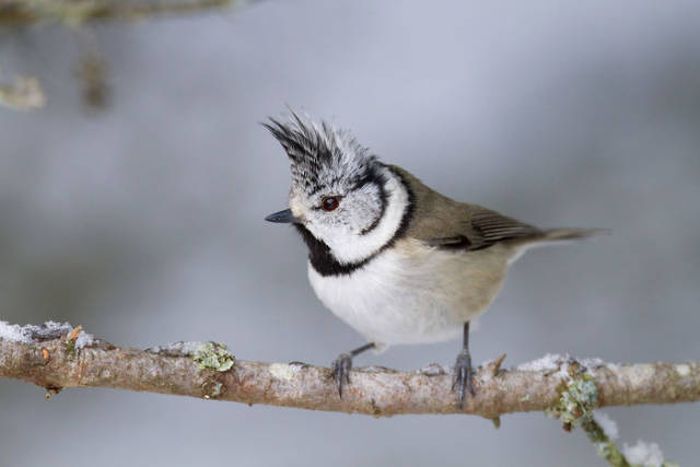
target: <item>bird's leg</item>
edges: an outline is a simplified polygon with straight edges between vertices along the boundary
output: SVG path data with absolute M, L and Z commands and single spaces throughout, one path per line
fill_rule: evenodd
M 352 368 L 352 359 L 356 356 L 366 351 L 375 347 L 375 343 L 369 343 L 348 352 L 341 354 L 338 357 L 333 363 L 333 376 L 336 382 L 338 389 L 339 397 L 342 398 L 344 385 L 349 384 L 350 383 L 349 374 Z
M 475 394 L 473 384 L 473 370 L 471 362 L 471 356 L 469 350 L 469 322 L 464 323 L 463 348 L 456 360 L 454 371 L 454 376 L 452 390 L 457 391 L 458 399 L 458 404 L 460 409 L 464 407 L 465 396 L 467 391 L 472 397 Z

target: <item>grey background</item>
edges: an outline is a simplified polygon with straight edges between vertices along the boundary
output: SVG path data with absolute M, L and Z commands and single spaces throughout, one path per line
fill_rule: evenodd
M 286 159 L 277 144 L 256 122 L 284 111 L 285 103 L 349 128 L 385 160 L 403 165 L 434 187 L 455 198 L 477 202 L 540 226 L 608 226 L 615 235 L 564 248 L 541 249 L 528 254 L 514 267 L 506 287 L 472 338 L 477 362 L 507 351 L 512 365 L 552 352 L 601 357 L 614 361 L 684 360 L 698 359 L 700 253 L 700 5 L 694 1 L 528 2 L 265 1 L 236 12 L 131 25 L 118 24 L 96 27 L 96 38 L 110 64 L 110 81 L 115 91 L 112 109 L 96 116 L 80 107 L 74 67 L 80 46 L 75 33 L 56 27 L 39 27 L 21 32 L 0 31 L 0 63 L 5 74 L 30 73 L 42 77 L 49 99 L 47 109 L 33 113 L 0 112 L 0 317 L 14 323 L 68 320 L 116 343 L 144 347 L 183 339 L 223 341 L 241 358 L 274 361 L 300 360 L 324 364 L 362 340 L 320 305 L 307 284 L 304 247 L 293 230 L 262 222 L 263 215 L 284 207 L 289 182 Z M 602 465 L 582 433 L 567 434 L 541 414 L 507 416 L 497 432 L 488 420 L 458 416 L 408 416 L 383 419 L 232 404 L 107 390 L 71 390 L 46 403 L 40 389 L 5 379 L 0 382 L 0 462 L 1 466 L 378 465 Z M 698 465 L 698 405 L 610 409 L 628 443 L 639 438 L 659 442 L 668 457 L 684 465 Z M 434 346 L 393 348 L 382 355 L 357 360 L 411 370 L 435 361 L 451 365 L 460 344 L 453 342 Z

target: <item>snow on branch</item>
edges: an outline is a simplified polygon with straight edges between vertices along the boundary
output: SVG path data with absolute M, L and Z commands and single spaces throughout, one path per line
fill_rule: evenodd
M 469 399 L 461 411 L 456 404 L 449 371 L 434 365 L 424 370 L 409 372 L 372 368 L 354 370 L 351 374 L 351 383 L 340 400 L 329 368 L 297 363 L 268 363 L 238 360 L 223 345 L 214 343 L 180 343 L 144 350 L 119 347 L 97 339 L 66 323 L 49 322 L 42 325 L 18 326 L 0 322 L 0 376 L 30 382 L 54 392 L 63 388 L 104 387 L 258 404 L 373 415 L 468 413 L 493 419 L 514 412 L 547 411 L 558 416 L 566 424 L 573 425 L 586 410 L 599 407 L 642 404 L 665 404 L 700 400 L 700 362 L 631 364 L 610 364 L 597 360 L 577 360 L 567 357 L 551 356 L 511 369 L 500 368 L 503 357 L 484 364 L 476 374 L 476 396 Z

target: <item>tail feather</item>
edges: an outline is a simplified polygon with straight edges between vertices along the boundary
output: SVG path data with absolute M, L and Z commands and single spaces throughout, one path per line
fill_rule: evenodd
M 537 240 L 544 242 L 568 241 L 582 239 L 598 235 L 607 234 L 611 232 L 606 229 L 594 229 L 572 228 L 557 228 L 543 231 L 543 235 Z
M 598 235 L 609 234 L 610 230 L 602 229 L 563 228 L 557 228 L 543 231 L 538 235 L 517 243 L 513 255 L 507 263 L 511 264 L 519 258 L 528 250 L 532 248 L 550 245 L 561 244 L 568 242 L 587 238 Z

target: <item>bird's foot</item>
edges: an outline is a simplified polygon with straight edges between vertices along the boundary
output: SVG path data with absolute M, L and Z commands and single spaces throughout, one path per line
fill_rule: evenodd
M 458 400 L 458 405 L 461 410 L 464 406 L 465 398 L 467 391 L 471 396 L 475 396 L 475 392 L 473 384 L 473 379 L 474 371 L 471 364 L 471 356 L 467 350 L 463 350 L 458 356 L 455 363 L 452 390 L 457 392 Z
M 344 386 L 350 383 L 350 379 L 349 374 L 352 368 L 352 362 L 353 356 L 349 353 L 344 353 L 339 355 L 337 359 L 333 363 L 333 374 L 338 390 L 339 397 L 342 398 Z

